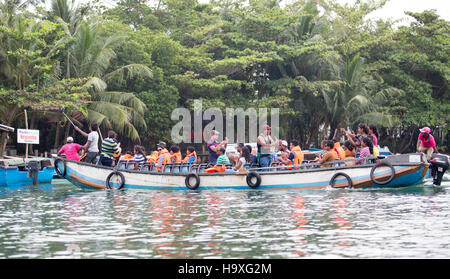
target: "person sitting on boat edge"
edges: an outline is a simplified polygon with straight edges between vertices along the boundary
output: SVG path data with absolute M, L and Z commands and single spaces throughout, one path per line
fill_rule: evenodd
M 330 162 L 336 160 L 338 160 L 338 154 L 333 150 L 334 146 L 334 145 L 333 141 L 327 140 L 324 147 L 326 151 L 326 153 L 322 156 L 318 158 L 315 159 L 315 161 L 322 164 L 321 167 L 322 168 L 328 168 L 332 166 L 331 164 L 323 164 L 326 162 Z
M 227 148 L 226 147 L 228 143 L 228 139 L 226 137 L 224 141 L 223 141 L 219 143 L 217 140 L 220 133 L 216 130 L 212 130 L 211 133 L 211 137 L 209 141 L 207 143 L 207 147 L 209 154 L 209 164 L 211 165 L 215 165 L 219 155 L 217 153 L 218 148 L 223 147 Z
M 100 164 L 102 165 L 111 167 L 113 164 L 113 158 L 114 160 L 113 154 L 119 152 L 119 150 L 120 144 L 119 144 L 115 141 L 116 135 L 115 131 L 110 130 L 109 132 L 108 130 L 108 137 L 102 141 L 102 148 L 100 158 Z
M 170 162 L 170 155 L 167 149 L 166 148 L 166 144 L 165 142 L 161 142 L 157 144 L 157 148 L 159 156 L 158 160 L 155 164 L 156 171 L 162 171 L 163 168 L 165 164 Z
M 61 147 L 57 154 L 60 156 L 64 153 L 66 158 L 70 160 L 79 161 L 80 161 L 80 157 L 78 153 L 82 148 L 82 146 L 78 144 L 74 143 L 74 141 L 72 137 L 68 137 L 66 141 L 66 144 Z
M 99 135 L 97 131 L 98 129 L 98 124 L 96 123 L 91 123 L 89 127 L 89 129 L 90 133 L 88 134 L 83 131 L 78 127 L 74 125 L 74 129 L 77 131 L 86 138 L 87 138 L 87 142 L 86 143 L 83 147 L 83 149 L 87 152 L 85 157 L 84 160 L 85 163 L 96 163 L 96 157 L 99 151 L 98 145 Z
M 197 155 L 194 147 L 192 146 L 188 146 L 187 148 L 187 152 L 186 156 L 183 161 L 185 163 L 189 163 L 189 164 L 193 163 L 197 163 L 198 162 L 197 157 Z
M 169 158 L 171 163 L 182 163 L 182 157 L 181 152 L 179 146 L 175 145 L 172 145 L 170 149 L 170 158 Z
M 134 152 L 135 156 L 133 157 L 134 163 L 135 161 L 134 168 L 131 170 L 140 170 L 144 164 L 146 160 L 145 149 L 144 147 L 139 145 L 135 145 L 134 148 Z
M 430 160 L 433 152 L 438 153 L 439 153 L 436 147 L 436 143 L 434 138 L 431 134 L 431 130 L 429 127 L 425 127 L 421 129 L 420 128 L 420 133 L 418 137 L 417 146 L 417 151 L 418 153 L 422 152 L 426 154 L 427 156 L 427 160 Z

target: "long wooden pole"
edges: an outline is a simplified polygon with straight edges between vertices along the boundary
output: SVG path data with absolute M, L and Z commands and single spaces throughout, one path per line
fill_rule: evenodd
M 24 112 L 25 120 L 25 127 L 28 131 L 28 122 L 27 115 L 27 111 L 25 108 Z M 27 143 L 26 145 L 25 158 L 28 158 L 28 152 L 29 146 Z

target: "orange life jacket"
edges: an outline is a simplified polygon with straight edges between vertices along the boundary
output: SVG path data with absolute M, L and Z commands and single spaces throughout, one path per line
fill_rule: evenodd
M 295 166 L 296 165 L 295 169 L 299 169 L 300 168 L 299 164 L 300 165 L 304 159 L 304 156 L 302 152 L 300 147 L 298 146 L 296 146 L 291 149 L 291 150 L 295 155 L 293 161 L 290 162 L 289 165 L 292 165 L 292 162 Z
M 127 154 L 123 156 L 121 160 L 129 160 L 133 158 L 133 156 L 129 154 Z
M 185 163 L 189 162 L 190 157 L 193 156 L 196 158 L 194 159 L 193 163 L 197 163 L 197 155 L 195 151 L 191 152 L 193 153 L 187 153 L 186 157 L 184 158 L 183 162 L 187 162 Z
M 162 155 L 163 157 L 163 159 L 161 167 L 157 167 L 156 169 L 157 171 L 161 171 L 166 163 L 170 163 L 170 155 L 168 151 L 166 150 L 168 149 L 162 149 L 159 153 L 159 155 L 158 160 Z
M 334 150 L 337 154 L 339 159 L 345 159 L 346 155 L 345 156 L 345 152 L 342 147 L 341 147 L 339 142 L 336 142 L 334 145 Z
M 154 163 L 158 160 L 159 156 L 159 155 L 158 151 L 156 151 L 152 152 L 152 153 L 147 160 L 147 162 L 151 162 Z
M 210 173 L 219 172 L 217 173 L 225 172 L 226 168 L 226 166 L 224 165 L 216 165 L 213 167 L 209 168 L 205 170 L 205 172 Z
M 170 162 L 175 163 L 181 163 L 182 161 L 181 156 L 181 152 L 179 151 L 175 153 L 173 153 L 170 157 Z

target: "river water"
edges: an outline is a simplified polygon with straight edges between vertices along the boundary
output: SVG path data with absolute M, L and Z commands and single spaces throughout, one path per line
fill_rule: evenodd
M 242 258 L 246 259 L 345 258 L 450 258 L 450 173 L 446 172 L 442 186 L 432 186 L 430 180 L 422 184 L 401 189 L 377 190 L 320 190 L 298 191 L 225 191 L 211 190 L 197 191 L 101 190 L 97 191 L 80 189 L 65 180 L 57 179 L 50 185 L 28 186 L 0 188 L 0 258 L 150 258 L 154 259 L 183 258 Z

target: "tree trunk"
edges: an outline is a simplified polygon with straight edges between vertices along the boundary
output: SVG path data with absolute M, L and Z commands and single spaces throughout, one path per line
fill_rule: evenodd
M 17 105 L 14 105 L 10 111 L 9 109 L 9 111 L 5 120 L 6 120 L 6 123 L 4 123 L 8 126 L 11 126 L 12 123 L 16 115 L 16 114 L 18 107 Z M 6 148 L 7 143 L 8 139 L 7 132 L 3 132 L 1 138 L 0 153 L 0 157 L 3 157 L 3 154 Z
M 56 122 L 56 127 L 55 140 L 53 148 L 56 149 L 59 147 L 60 143 L 59 144 L 60 132 L 61 128 L 58 122 Z
M 328 140 L 332 140 L 334 138 L 336 130 L 337 130 L 338 124 L 335 123 L 331 123 L 330 128 L 330 133 L 328 139 Z

